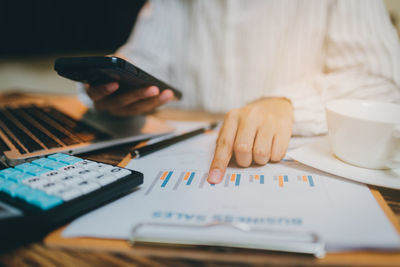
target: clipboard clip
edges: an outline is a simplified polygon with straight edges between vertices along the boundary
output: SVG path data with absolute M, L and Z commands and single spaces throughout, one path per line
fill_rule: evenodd
M 264 250 L 311 254 L 318 258 L 322 258 L 326 255 L 325 244 L 319 236 L 319 235 L 313 232 L 301 229 L 294 229 L 287 230 L 271 228 L 266 228 L 254 227 L 248 224 L 239 222 L 226 222 L 215 221 L 205 224 L 182 224 L 168 223 L 142 222 L 137 224 L 132 227 L 130 237 L 128 241 L 132 245 L 138 242 L 149 243 L 157 243 L 187 245 L 200 245 L 239 248 L 246 248 Z M 213 235 L 204 238 L 204 231 L 212 230 L 217 227 L 229 228 L 236 231 L 236 234 L 241 236 L 236 239 L 232 237 L 235 233 L 228 235 L 219 236 Z M 203 233 L 190 235 L 191 231 L 203 231 Z M 185 234 L 173 234 L 183 230 Z M 158 234 L 155 230 L 163 229 Z M 248 236 L 245 235 L 252 235 L 252 237 Z

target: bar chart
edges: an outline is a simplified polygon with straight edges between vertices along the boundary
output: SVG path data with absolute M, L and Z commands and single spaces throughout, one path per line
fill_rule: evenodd
M 312 175 L 301 175 L 303 176 L 298 176 L 298 180 L 303 182 L 307 184 L 311 187 L 314 187 L 315 185 L 314 180 Z
M 282 190 L 289 187 L 312 188 L 316 186 L 316 177 L 309 174 L 295 176 L 288 174 L 274 174 L 258 172 L 253 173 L 239 172 L 227 172 L 220 184 L 211 184 L 207 182 L 208 173 L 203 170 L 163 170 L 158 172 L 145 194 L 148 195 L 154 190 L 168 191 L 189 190 L 208 190 L 213 188 L 238 190 L 243 187 L 272 188 L 276 188 Z

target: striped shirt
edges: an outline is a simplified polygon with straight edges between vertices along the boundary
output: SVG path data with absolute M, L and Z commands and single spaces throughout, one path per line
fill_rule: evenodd
M 212 112 L 223 112 L 240 107 L 262 97 L 286 97 L 292 101 L 295 117 L 293 135 L 310 135 L 325 134 L 327 130 L 324 106 L 326 102 L 333 99 L 348 98 L 369 99 L 391 102 L 400 102 L 400 46 L 397 33 L 391 23 L 383 2 L 375 0 L 220 0 L 154 0 L 145 6 L 127 43 L 117 51 L 140 67 L 183 91 L 184 99 L 171 105 L 187 108 L 201 109 Z

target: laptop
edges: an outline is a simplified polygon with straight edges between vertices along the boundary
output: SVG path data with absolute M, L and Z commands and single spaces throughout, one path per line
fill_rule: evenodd
M 117 118 L 113 116 L 93 111 L 88 111 L 82 118 L 78 119 L 58 109 L 53 105 L 38 103 L 25 104 L 20 104 L 4 105 L 0 106 L 0 147 L 1 161 L 9 166 L 13 166 L 47 155 L 60 152 L 72 155 L 91 151 L 117 145 L 143 140 L 172 132 L 174 129 L 166 123 L 151 116 L 138 116 L 126 118 Z

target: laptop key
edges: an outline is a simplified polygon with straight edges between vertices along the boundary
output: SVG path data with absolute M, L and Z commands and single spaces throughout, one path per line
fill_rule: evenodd
M 69 133 L 64 127 L 47 116 L 40 108 L 33 106 L 30 107 L 24 108 L 24 111 L 29 113 L 35 120 L 40 121 L 41 124 L 50 132 L 60 140 L 66 145 L 70 145 L 77 144 L 81 141 L 76 137 L 74 138 L 70 136 L 74 134 Z
M 34 136 L 35 136 L 48 148 L 52 148 L 59 147 L 63 146 L 60 144 L 37 127 L 37 125 L 41 126 L 40 125 L 37 121 L 32 118 L 29 114 L 23 111 L 22 109 L 18 108 L 15 109 L 7 108 L 7 111 L 10 113 L 22 123 Z
M 8 114 L 7 113 L 3 108 L 1 111 L 0 109 L 0 119 L 18 139 L 24 146 L 29 152 L 39 151 L 44 149 L 44 147 L 43 147 L 39 144 L 30 136 L 17 125 L 17 120 Z
M 44 107 L 45 112 L 50 116 L 61 123 L 63 126 L 67 127 L 70 131 L 75 133 L 77 137 L 79 137 L 83 142 L 87 142 L 91 141 L 95 139 L 99 140 L 106 139 L 111 137 L 110 135 L 103 132 L 82 121 L 76 120 L 66 114 L 62 113 L 56 109 L 52 107 Z

